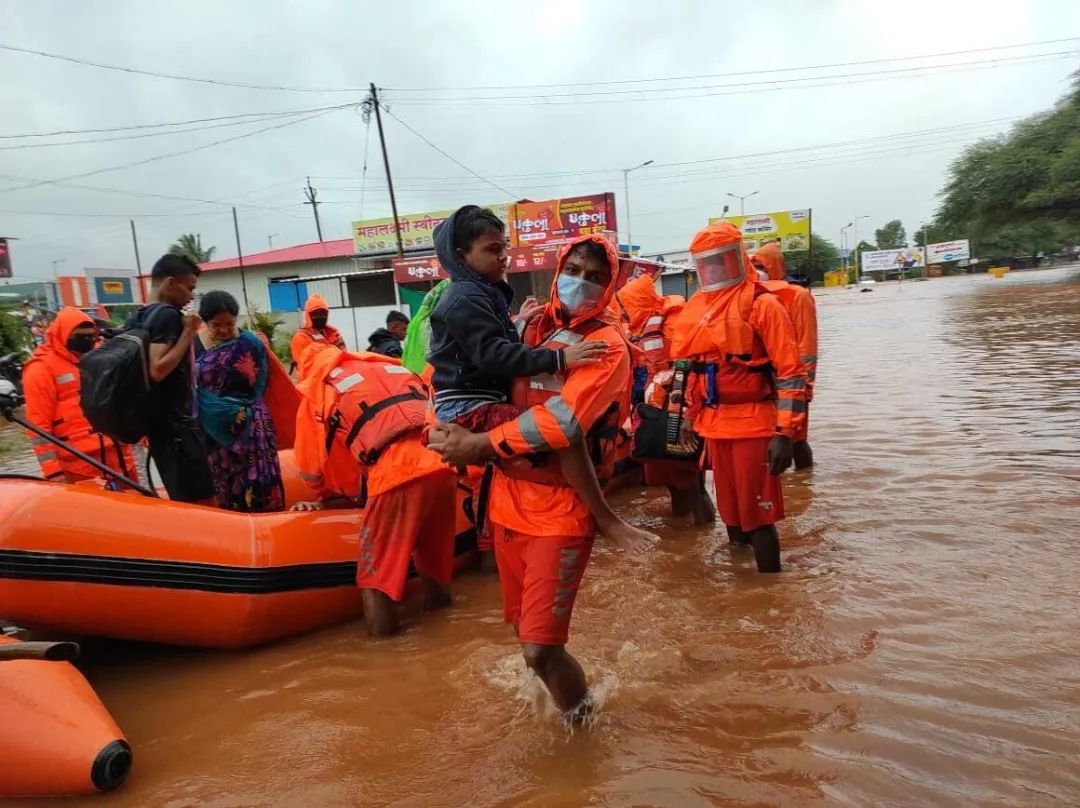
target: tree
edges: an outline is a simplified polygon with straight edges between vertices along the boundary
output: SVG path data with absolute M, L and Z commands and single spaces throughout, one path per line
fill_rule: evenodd
M 1050 111 L 1032 117 L 1016 125 L 1010 133 L 970 145 L 950 166 L 941 204 L 931 225 L 931 237 L 939 229 L 971 239 L 980 257 L 1008 257 L 1029 255 L 1039 251 L 1054 252 L 1067 246 L 1077 233 L 1076 219 L 1080 214 L 1080 72 L 1074 74 L 1071 92 Z
M 784 253 L 785 265 L 788 273 L 792 275 L 802 275 L 807 276 L 811 283 L 823 282 L 825 272 L 838 268 L 841 264 L 840 253 L 835 244 L 815 233 L 811 235 L 812 259 L 811 264 L 810 251 L 793 251 Z
M 181 236 L 169 248 L 169 254 L 184 255 L 193 261 L 200 264 L 211 260 L 216 249 L 215 245 L 204 248 L 201 243 L 201 234 L 181 234 Z
M 907 247 L 906 233 L 901 221 L 897 219 L 889 222 L 875 232 L 878 249 L 885 250 Z

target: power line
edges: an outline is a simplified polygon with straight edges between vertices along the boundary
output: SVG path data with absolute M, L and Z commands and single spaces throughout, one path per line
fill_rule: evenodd
M 246 89 L 318 93 L 364 92 L 367 88 L 317 88 L 282 85 L 271 85 L 210 78 L 196 77 L 148 70 L 93 61 L 65 55 L 0 43 L 0 50 L 4 50 L 37 56 L 95 68 L 166 79 Z
M 433 149 L 473 176 L 512 198 L 516 198 L 515 194 L 474 171 L 435 144 L 397 116 L 384 106 L 382 108 L 387 114 Z
M 576 103 L 618 103 L 627 101 L 681 100 L 713 96 L 746 94 L 772 90 L 813 88 L 905 78 L 933 75 L 939 73 L 983 69 L 1007 64 L 1034 63 L 1064 58 L 1080 53 L 1077 49 L 1048 53 L 1010 56 L 942 65 L 932 65 L 884 70 L 779 79 L 684 87 L 644 88 L 556 93 L 533 93 L 526 95 L 498 95 L 416 98 L 407 98 L 396 101 L 401 105 L 470 105 L 474 108 L 492 101 L 508 101 L 525 102 L 523 106 L 555 106 Z M 703 92 L 690 95 L 663 95 L 669 93 L 683 93 L 700 90 L 724 90 L 738 87 L 730 92 Z M 817 84 L 800 84 L 803 82 L 822 82 Z M 606 98 L 615 95 L 623 100 Z M 550 99 L 582 99 L 556 101 Z
M 301 115 L 339 108 L 352 105 L 347 105 L 324 106 L 293 110 L 242 113 L 193 119 L 182 121 L 164 122 L 145 124 L 128 125 L 112 127 L 57 130 L 49 132 L 38 132 L 14 134 L 0 134 L 0 139 L 12 139 L 50 137 L 64 135 L 89 134 L 95 134 L 158 128 L 176 127 L 241 118 Z
M 24 185 L 0 189 L 0 194 L 47 185 L 58 184 L 71 180 L 84 178 L 114 171 L 121 170 L 192 153 L 223 144 L 255 136 L 267 132 L 303 123 L 328 114 L 330 111 L 319 113 L 295 120 L 288 121 L 243 134 L 204 144 L 176 152 L 158 155 L 125 164 L 95 170 L 53 179 L 39 181 Z
M 239 126 L 261 123 L 283 117 L 294 117 L 304 113 L 277 113 L 258 118 L 253 117 L 242 120 L 234 120 L 198 126 L 137 134 L 131 134 L 100 138 L 90 138 L 79 140 L 38 143 L 24 143 L 13 145 L 0 146 L 0 151 L 9 150 L 35 149 L 142 139 L 189 133 L 226 127 Z M 351 104 L 322 108 L 322 111 L 332 111 L 355 105 Z
M 1059 44 L 1080 41 L 1080 36 L 1066 38 L 962 50 L 929 54 L 875 59 L 793 67 L 654 78 L 613 80 L 607 81 L 518 85 L 500 85 L 453 87 L 403 88 L 383 88 L 389 91 L 400 92 L 514 90 L 531 90 L 550 88 L 623 85 L 637 83 L 652 83 L 668 81 L 684 81 L 702 79 L 736 77 L 769 73 L 782 73 L 806 70 L 817 70 L 904 61 L 957 56 L 1001 50 Z

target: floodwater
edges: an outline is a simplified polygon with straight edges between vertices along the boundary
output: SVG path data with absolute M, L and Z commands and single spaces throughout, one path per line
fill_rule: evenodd
M 1080 340 L 1080 267 L 1008 275 L 877 285 L 872 293 L 838 289 L 819 293 L 822 361 L 811 432 L 818 469 L 786 476 L 789 519 L 782 527 L 787 571 L 776 578 L 756 575 L 749 552 L 729 550 L 722 530 L 688 528 L 667 517 L 659 492 L 624 492 L 618 499 L 622 512 L 663 532 L 664 544 L 643 563 L 633 564 L 599 544 L 575 612 L 570 646 L 596 684 L 603 706 L 597 726 L 571 735 L 557 723 L 501 621 L 497 583 L 476 573 L 457 582 L 455 609 L 438 617 L 413 614 L 402 637 L 373 642 L 357 623 L 245 653 L 209 653 L 126 645 L 92 648 L 86 672 L 136 749 L 133 775 L 121 792 L 77 804 L 104 806 L 585 806 L 1080 806 Z

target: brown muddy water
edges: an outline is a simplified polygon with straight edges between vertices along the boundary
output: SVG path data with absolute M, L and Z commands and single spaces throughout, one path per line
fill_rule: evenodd
M 822 360 L 811 431 L 818 469 L 785 476 L 790 517 L 782 527 L 787 571 L 778 577 L 759 577 L 747 552 L 729 550 L 721 529 L 690 529 L 667 517 L 659 491 L 628 491 L 618 496 L 621 512 L 662 532 L 664 544 L 643 563 L 633 564 L 599 544 L 575 611 L 570 648 L 583 661 L 604 705 L 596 727 L 570 735 L 557 723 L 501 620 L 497 582 L 474 573 L 456 583 L 456 608 L 441 616 L 412 615 L 404 635 L 373 642 L 358 622 L 243 654 L 198 652 L 122 644 L 93 647 L 83 668 L 135 748 L 131 780 L 118 793 L 68 804 L 103 806 L 510 806 L 1080 806 L 1080 267 L 1009 275 L 876 285 L 872 293 L 825 289 L 818 296 Z

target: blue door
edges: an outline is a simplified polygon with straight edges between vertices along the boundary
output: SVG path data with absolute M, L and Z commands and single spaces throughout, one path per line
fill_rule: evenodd
M 268 282 L 270 305 L 271 312 L 293 312 L 301 310 L 306 302 L 308 296 L 306 283 L 289 279 L 272 279 Z

